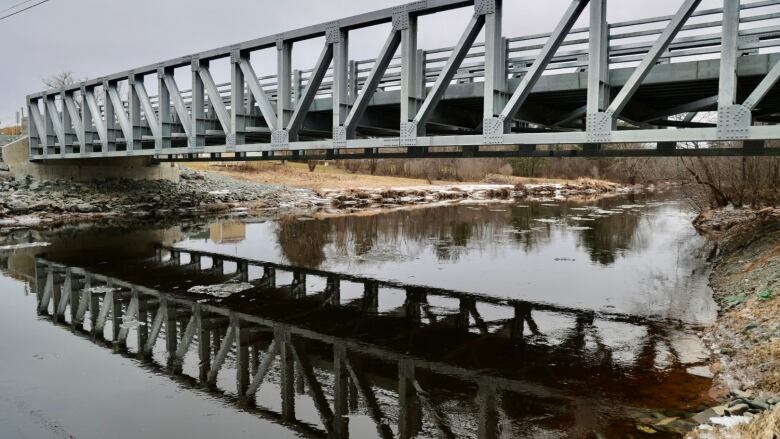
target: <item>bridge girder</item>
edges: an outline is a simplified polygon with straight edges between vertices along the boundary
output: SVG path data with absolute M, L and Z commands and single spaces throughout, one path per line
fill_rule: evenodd
M 780 113 L 780 92 L 774 88 L 780 75 L 780 55 L 758 50 L 779 46 L 777 15 L 766 9 L 780 4 L 780 0 L 767 0 L 742 4 L 737 0 L 724 0 L 722 8 L 698 10 L 700 0 L 681 0 L 676 14 L 617 23 L 607 23 L 608 0 L 572 0 L 551 34 L 507 37 L 502 22 L 502 0 L 424 0 L 215 49 L 28 96 L 31 160 L 140 156 L 153 156 L 162 160 L 197 159 L 220 156 L 226 158 L 307 156 L 307 151 L 330 151 L 325 157 L 347 156 L 342 151 L 404 147 L 408 156 L 427 156 L 432 148 L 452 147 L 478 151 L 485 146 L 519 146 L 518 155 L 538 145 L 601 145 L 604 149 L 615 143 L 640 145 L 638 155 L 689 155 L 674 148 L 651 152 L 652 145 L 660 142 L 751 143 L 749 150 L 732 147 L 702 154 L 733 155 L 774 155 L 773 148 L 755 148 L 755 141 L 780 140 L 780 131 L 775 114 Z M 455 47 L 431 50 L 417 48 L 418 18 L 457 8 L 473 8 L 474 14 Z M 386 23 L 392 26 L 375 60 L 350 60 L 347 51 L 349 32 Z M 297 42 L 325 36 L 325 43 L 311 70 L 292 70 L 291 53 Z M 252 62 L 253 52 L 276 48 L 276 76 L 257 77 Z M 230 74 L 227 83 L 217 83 L 209 64 L 222 59 L 230 59 Z M 712 116 L 705 124 L 668 119 L 691 112 L 711 112 Z M 173 71 L 190 67 L 192 90 L 179 90 Z M 589 28 L 574 28 L 574 23 L 588 8 Z M 148 95 L 144 80 L 157 80 L 158 95 Z M 562 156 L 590 154 L 593 149 L 576 147 Z M 474 42 L 484 28 L 485 42 Z M 708 20 L 689 24 L 691 16 Z

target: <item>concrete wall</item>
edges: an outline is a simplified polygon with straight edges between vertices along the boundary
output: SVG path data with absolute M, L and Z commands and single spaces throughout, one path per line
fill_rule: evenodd
M 141 180 L 162 180 L 179 181 L 179 169 L 173 164 L 152 164 L 150 157 L 102 158 L 56 160 L 36 162 L 30 162 L 28 141 L 25 137 L 2 147 L 2 156 L 4 161 L 9 167 L 12 175 L 17 178 L 23 178 L 28 175 L 37 180 L 63 180 L 84 181 L 107 178 L 127 178 Z

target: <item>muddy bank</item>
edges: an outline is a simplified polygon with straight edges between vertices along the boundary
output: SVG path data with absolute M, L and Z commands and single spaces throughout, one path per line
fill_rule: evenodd
M 710 280 L 720 310 L 717 322 L 705 331 L 705 340 L 713 352 L 714 391 L 724 404 L 701 412 L 697 420 L 704 425 L 690 436 L 697 438 L 735 437 L 780 437 L 780 341 L 780 209 L 768 208 L 758 211 L 743 209 L 726 209 L 702 214 L 694 222 L 694 226 L 717 243 L 714 267 Z M 729 428 L 723 425 L 740 424 Z
M 239 210 L 306 208 L 316 205 L 316 196 L 308 190 L 240 181 L 224 176 L 192 171 L 184 168 L 180 182 L 161 181 L 140 181 L 121 179 L 97 180 L 85 183 L 61 181 L 7 180 L 0 182 L 0 228 L 43 227 L 72 222 L 95 221 L 111 218 L 117 219 L 157 217 L 181 217 L 224 213 Z
M 329 211 L 333 213 L 345 213 L 368 209 L 390 209 L 403 207 L 471 201 L 534 200 L 538 201 L 571 199 L 577 197 L 594 197 L 631 192 L 640 188 L 623 186 L 617 183 L 595 180 L 582 179 L 564 183 L 521 183 L 515 184 L 495 183 L 431 185 L 404 187 L 376 188 L 354 188 L 322 189 L 317 192 L 319 197 L 328 201 L 330 205 Z

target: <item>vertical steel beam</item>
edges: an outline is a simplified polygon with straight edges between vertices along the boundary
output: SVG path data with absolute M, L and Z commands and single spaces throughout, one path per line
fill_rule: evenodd
M 80 153 L 84 154 L 93 152 L 93 143 L 95 139 L 95 133 L 93 117 L 93 112 L 87 100 L 87 89 L 85 85 L 80 86 L 81 106 L 81 128 L 82 130 L 81 135 L 83 139 L 82 146 Z M 95 115 L 99 118 L 100 114 Z
M 42 109 L 43 139 L 44 148 L 43 153 L 44 157 L 54 153 L 56 146 L 56 134 L 55 136 L 52 120 L 52 116 L 49 111 L 49 107 L 48 103 L 49 99 L 48 95 L 44 95 L 41 99 L 41 105 Z
M 330 28 L 326 31 L 326 39 L 328 44 L 332 45 L 333 59 L 332 104 L 333 117 L 332 128 L 333 126 L 334 139 L 341 138 L 345 138 L 343 125 L 350 111 L 348 71 L 349 60 L 348 55 L 348 31 L 340 27 L 337 23 L 332 23 Z
M 231 50 L 231 86 L 230 133 L 226 133 L 227 137 L 227 151 L 235 151 L 236 145 L 245 144 L 246 118 L 245 89 L 244 74 L 240 66 L 241 54 L 238 49 Z
M 157 69 L 158 87 L 158 136 L 160 137 L 155 139 L 155 150 L 166 149 L 171 148 L 172 127 L 171 96 L 165 80 L 166 73 L 164 68 Z
M 586 115 L 605 111 L 608 105 L 610 89 L 609 80 L 609 27 L 607 21 L 607 0 L 590 0 L 588 71 Z
M 413 360 L 409 359 L 401 359 L 398 364 L 399 376 L 398 375 L 399 414 L 398 435 L 400 439 L 409 439 L 416 436 L 422 425 L 422 408 L 414 386 L 415 374 L 415 366 Z
M 497 117 L 506 105 L 507 97 L 507 72 L 506 41 L 502 35 L 502 0 L 495 0 L 493 7 L 485 12 L 485 58 L 483 119 Z
M 65 145 L 63 145 L 62 154 L 72 152 L 72 146 L 77 137 L 76 134 L 80 132 L 80 117 L 76 109 L 75 102 L 73 98 L 72 91 L 68 92 L 63 90 L 60 94 L 60 100 L 62 108 L 62 118 L 63 136 L 65 141 Z M 74 131 L 74 124 L 76 128 Z
M 349 373 L 347 367 L 347 352 L 346 347 L 342 344 L 333 344 L 334 361 L 333 365 L 334 375 L 334 409 L 333 424 L 331 428 L 334 438 L 345 439 L 349 437 L 349 420 L 348 416 L 349 412 Z
M 191 116 L 191 131 L 188 145 L 190 153 L 196 153 L 203 150 L 205 146 L 205 126 L 206 122 L 205 115 L 205 92 L 204 85 L 199 72 L 200 68 L 209 66 L 207 62 L 194 57 L 191 62 L 192 77 Z
M 141 105 L 137 85 L 138 81 L 143 87 L 143 78 L 138 75 L 132 74 L 128 76 L 128 116 L 130 128 L 130 138 L 126 138 L 127 147 L 127 151 L 136 151 L 142 149 Z
M 495 385 L 486 380 L 478 384 L 477 404 L 479 407 L 478 432 L 477 437 L 480 439 L 495 439 L 500 437 L 499 420 L 497 406 L 497 390 Z
M 113 105 L 109 97 L 111 86 L 110 82 L 106 80 L 102 84 L 99 102 L 102 102 L 104 110 L 104 114 L 106 135 L 105 146 L 102 151 L 104 154 L 110 151 L 116 151 L 116 145 L 117 132 L 116 123 L 116 117 Z
M 276 43 L 277 53 L 277 130 L 281 130 L 288 125 L 293 113 L 292 96 L 291 92 L 292 82 L 292 57 L 293 42 L 284 40 L 280 37 Z M 285 143 L 286 138 L 278 138 L 279 143 Z M 286 135 L 282 134 L 278 136 L 284 137 Z
M 721 109 L 735 104 L 737 89 L 737 74 L 736 70 L 738 54 L 739 26 L 740 12 L 740 0 L 723 0 L 723 7 L 720 66 L 719 81 L 718 108 Z
M 275 327 L 275 340 L 278 347 L 279 347 L 281 379 L 282 418 L 287 421 L 291 421 L 295 419 L 295 393 L 294 378 L 295 362 L 293 350 L 291 344 L 291 336 L 288 328 L 284 327 Z
M 418 78 L 418 63 L 417 34 L 418 20 L 416 15 L 413 15 L 404 10 L 398 13 L 401 24 L 394 24 L 394 26 L 400 26 L 401 32 L 401 88 L 400 92 L 401 96 L 400 101 L 401 125 L 405 124 L 413 121 L 419 107 L 421 100 L 418 83 L 424 78 Z M 405 24 L 402 20 L 406 20 Z

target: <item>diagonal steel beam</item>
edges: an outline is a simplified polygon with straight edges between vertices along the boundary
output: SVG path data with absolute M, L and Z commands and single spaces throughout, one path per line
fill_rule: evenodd
M 180 363 L 184 358 L 194 338 L 194 336 L 200 325 L 200 314 L 199 309 L 195 306 L 193 313 L 190 317 L 184 332 L 182 336 L 181 343 L 179 344 L 175 353 L 175 360 Z
M 370 416 L 374 421 L 376 425 L 378 435 L 384 439 L 392 439 L 394 436 L 393 432 L 389 425 L 384 420 L 385 417 L 368 381 L 365 378 L 353 365 L 348 356 L 345 362 L 349 374 L 358 391 L 363 398 Z
M 136 94 L 141 105 L 149 127 L 156 141 L 161 138 L 160 126 L 155 112 L 153 108 L 144 84 L 142 80 L 136 80 L 133 84 Z
M 401 38 L 401 31 L 395 30 L 391 30 L 390 34 L 384 44 L 355 102 L 344 123 L 347 138 L 353 138 L 359 121 L 365 111 L 393 57 L 400 44 Z
M 64 151 L 65 144 L 65 140 L 64 129 L 60 117 L 53 117 L 56 115 L 60 115 L 56 107 L 54 99 L 47 96 L 45 100 L 46 109 L 50 115 L 49 119 L 52 123 L 52 127 L 60 144 Z
M 96 322 L 93 331 L 97 332 L 98 331 L 102 332 L 107 320 L 109 313 L 113 309 L 114 305 L 114 293 L 113 289 L 108 288 L 110 289 L 106 292 L 103 298 L 103 301 L 100 307 Z
M 207 376 L 207 383 L 216 383 L 217 375 L 223 364 L 234 342 L 236 334 L 236 328 L 232 323 L 227 329 L 227 333 L 221 342 L 219 350 L 212 363 Z
M 715 95 L 697 100 L 684 104 L 661 110 L 651 115 L 647 115 L 638 122 L 647 123 L 662 117 L 675 115 L 679 114 L 703 111 L 711 108 L 719 103 L 719 96 Z
M 157 340 L 164 321 L 167 320 L 167 303 L 163 297 L 160 297 L 160 305 L 155 315 L 149 335 L 143 348 L 143 352 L 147 354 L 153 353 L 152 352 Z
M 267 125 L 271 131 L 277 130 L 277 114 L 267 95 L 264 91 L 251 64 L 248 59 L 242 57 L 239 61 L 239 65 L 244 75 L 247 85 L 255 100 Z
M 685 23 L 700 3 L 702 0 L 685 0 L 683 4 L 672 18 L 641 62 L 634 70 L 629 78 L 609 106 L 605 112 L 613 117 L 619 115 L 645 78 Z
M 86 89 L 85 94 L 85 102 L 88 107 L 99 138 L 104 148 L 107 148 L 107 138 L 106 125 L 101 115 L 100 109 L 94 94 L 94 89 Z M 82 122 L 86 124 L 86 120 Z
M 743 104 L 747 109 L 752 110 L 756 107 L 777 82 L 780 78 L 780 61 L 778 61 L 761 81 L 758 85 L 745 100 Z
M 61 299 L 57 311 L 57 315 L 64 315 L 67 307 L 69 303 L 72 289 L 72 273 L 70 268 L 66 268 L 61 292 Z
M 125 323 L 133 319 L 137 319 L 137 316 L 139 308 L 139 299 L 137 291 L 133 291 L 131 299 L 128 305 L 127 310 L 124 317 Z M 126 340 L 129 333 L 129 327 L 127 326 L 121 327 L 121 328 L 117 337 L 117 342 L 124 343 Z
M 324 393 L 317 379 L 311 364 L 305 351 L 300 343 L 294 341 L 289 344 L 292 348 L 293 355 L 302 372 L 307 384 L 307 388 L 317 410 L 321 420 L 328 430 L 332 429 L 333 413 L 324 395 Z
M 164 74 L 164 82 L 171 98 L 175 110 L 179 118 L 182 127 L 188 139 L 191 137 L 192 125 L 189 113 L 174 78 L 166 71 Z
M 274 360 L 279 353 L 279 345 L 276 339 L 272 340 L 270 345 L 264 356 L 262 361 L 250 384 L 247 389 L 246 394 L 247 398 L 251 398 L 255 394 L 262 384 L 266 375 L 269 372 Z
M 112 105 L 121 129 L 125 139 L 132 139 L 132 128 L 127 114 L 122 101 L 118 93 L 115 83 L 109 83 L 108 92 L 110 103 L 106 103 L 106 105 Z
M 451 81 L 485 23 L 485 19 L 484 15 L 475 15 L 469 22 L 459 40 L 445 64 L 436 80 L 417 113 L 413 121 L 419 134 L 424 132 L 425 124 L 433 113 L 436 106 L 443 96 Z
M 333 45 L 326 43 L 320 54 L 317 62 L 311 74 L 310 78 L 299 102 L 298 102 L 286 128 L 291 139 L 295 139 L 298 132 L 303 123 L 305 117 L 308 112 L 330 64 L 333 58 Z
M 39 140 L 41 143 L 45 143 L 45 128 L 38 105 L 35 104 L 31 101 L 28 105 L 28 114 L 35 131 L 38 135 Z
M 67 111 L 70 117 L 71 122 L 76 133 L 77 138 L 81 148 L 85 148 L 85 139 L 82 119 L 79 110 L 77 109 L 75 101 L 71 93 L 63 93 L 65 108 L 63 111 Z
M 225 134 L 229 134 L 232 130 L 231 117 L 227 109 L 207 66 L 203 65 L 202 64 L 198 70 L 199 75 L 202 80 L 212 108 L 213 108 Z
M 499 116 L 500 120 L 504 121 L 512 119 L 530 94 L 534 86 L 542 74 L 555 53 L 588 3 L 588 0 L 573 0 L 566 11 L 529 70 L 523 78 Z

